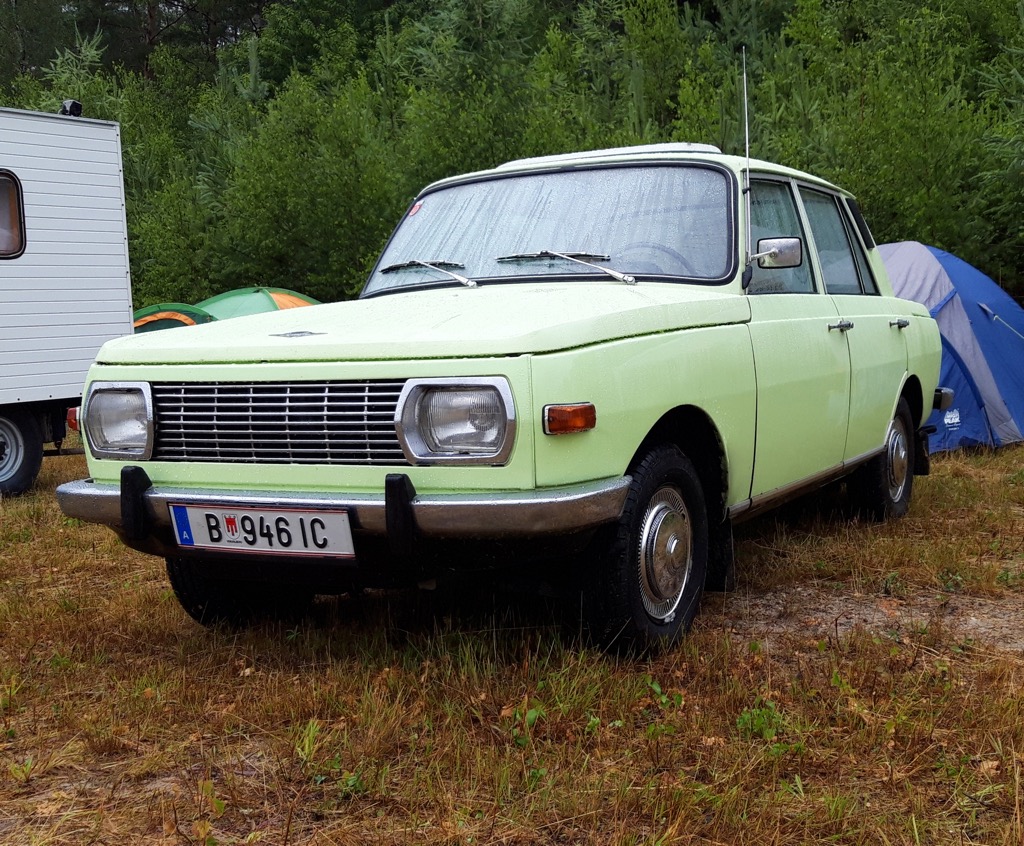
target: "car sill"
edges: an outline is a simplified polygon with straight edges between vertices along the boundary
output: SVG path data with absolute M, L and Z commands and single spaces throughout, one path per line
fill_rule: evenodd
M 848 460 L 827 470 L 789 485 L 766 492 L 729 507 L 727 511 L 728 517 L 735 522 L 742 522 L 821 487 L 844 476 L 881 453 L 884 448 L 880 448 Z

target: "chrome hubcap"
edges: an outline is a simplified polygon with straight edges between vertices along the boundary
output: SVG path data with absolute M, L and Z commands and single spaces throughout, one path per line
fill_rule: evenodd
M 905 426 L 901 418 L 897 417 L 891 425 L 887 442 L 887 462 L 889 491 L 890 499 L 895 502 L 901 499 L 907 483 L 909 467 L 909 444 Z
M 645 513 L 639 539 L 638 557 L 641 600 L 648 615 L 657 621 L 672 622 L 692 571 L 692 526 L 685 503 L 677 488 L 667 486 L 658 490 L 652 498 Z

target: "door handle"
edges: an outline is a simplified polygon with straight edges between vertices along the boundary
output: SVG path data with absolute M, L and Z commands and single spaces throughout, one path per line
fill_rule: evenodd
M 900 319 L 891 320 L 889 323 L 890 327 L 894 327 L 901 330 L 906 328 L 910 325 L 910 321 L 905 318 L 898 318 Z
M 853 321 L 841 320 L 837 323 L 828 325 L 828 331 L 837 330 L 843 333 L 855 327 Z

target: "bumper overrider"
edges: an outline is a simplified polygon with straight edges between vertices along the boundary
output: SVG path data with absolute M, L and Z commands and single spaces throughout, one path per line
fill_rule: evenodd
M 169 506 L 189 504 L 238 508 L 273 508 L 347 511 L 354 534 L 384 537 L 394 554 L 408 554 L 419 538 L 481 539 L 494 538 L 507 539 L 562 535 L 587 530 L 619 518 L 631 480 L 628 476 L 559 488 L 530 491 L 418 495 L 407 474 L 388 474 L 383 495 L 297 492 L 248 491 L 154 487 L 143 467 L 131 465 L 122 468 L 120 484 L 104 484 L 88 479 L 62 484 L 55 493 L 66 516 L 109 526 L 135 549 L 159 555 L 173 555 L 181 551 L 174 541 Z

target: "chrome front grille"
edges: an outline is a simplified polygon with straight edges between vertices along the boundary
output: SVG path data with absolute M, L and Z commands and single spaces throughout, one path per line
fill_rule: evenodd
M 156 428 L 153 459 L 170 461 L 287 464 L 384 465 L 407 464 L 395 431 L 394 413 L 405 380 L 358 382 L 153 383 L 152 388 Z

